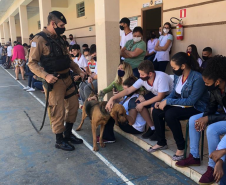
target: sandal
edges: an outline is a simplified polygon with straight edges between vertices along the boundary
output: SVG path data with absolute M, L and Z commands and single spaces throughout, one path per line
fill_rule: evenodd
M 184 159 L 184 155 L 179 156 L 175 154 L 172 158 L 173 161 L 179 161 Z
M 147 150 L 150 154 L 151 153 L 161 150 L 169 149 L 168 148 L 168 146 L 166 145 L 161 147 L 160 147 L 156 149 L 154 149 L 151 147 Z

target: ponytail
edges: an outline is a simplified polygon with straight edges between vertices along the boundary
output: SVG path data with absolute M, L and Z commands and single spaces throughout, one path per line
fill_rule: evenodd
M 180 52 L 178 53 L 177 53 L 173 56 L 171 60 L 175 62 L 177 64 L 175 65 L 181 66 L 182 64 L 186 64 L 187 66 L 191 68 L 191 70 L 199 72 L 201 71 L 198 63 L 197 60 L 196 61 L 193 55 L 188 53 L 188 54 L 184 52 Z

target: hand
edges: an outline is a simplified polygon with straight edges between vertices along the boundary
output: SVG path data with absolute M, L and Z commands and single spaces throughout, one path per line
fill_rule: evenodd
M 78 75 L 74 76 L 74 81 L 77 81 L 80 77 L 81 76 Z
M 156 108 L 154 109 L 159 109 L 160 102 L 156 102 L 154 106 Z
M 118 93 L 118 91 L 113 91 L 113 96 L 117 95 Z
M 142 103 L 138 103 L 140 104 L 137 104 L 136 109 L 139 113 L 140 112 L 142 111 L 144 107 Z
M 225 155 L 226 155 L 225 152 L 224 148 L 223 150 L 216 150 L 211 153 L 209 157 L 216 163 L 217 163 L 219 159 Z
M 50 84 L 54 84 L 58 79 L 58 78 L 51 74 L 48 74 L 45 78 L 46 82 Z
M 34 77 L 32 78 L 37 79 L 37 76 L 35 75 L 32 76 Z
M 91 77 L 88 77 L 88 83 L 91 83 L 93 80 Z
M 140 102 L 144 102 L 145 100 L 143 95 L 139 95 L 139 96 L 136 100 L 135 102 L 140 101 Z
M 167 102 L 165 99 L 164 101 L 160 102 L 159 107 L 159 109 L 164 110 L 165 107 Z
M 204 116 L 206 117 L 202 117 L 195 121 L 195 123 L 197 123 L 199 125 L 200 129 L 200 131 L 205 130 L 207 126 L 208 120 L 208 116 Z
M 86 74 L 83 72 L 82 72 L 78 75 L 81 77 L 82 81 L 84 81 L 86 77 Z
M 197 132 L 200 132 L 201 131 L 199 122 L 196 122 L 195 124 L 195 128 Z
M 105 109 L 109 112 L 111 112 L 112 108 L 113 108 L 114 102 L 112 98 L 110 98 L 110 99 L 106 105 Z
M 89 96 L 88 101 L 94 100 L 97 100 L 97 97 L 95 96 L 91 97 L 90 98 Z
M 93 79 L 97 74 L 96 73 L 92 73 L 91 76 Z
M 218 183 L 223 176 L 224 175 L 223 166 L 223 161 L 221 160 L 219 160 L 216 164 L 215 166 L 213 175 L 215 178 L 216 183 Z

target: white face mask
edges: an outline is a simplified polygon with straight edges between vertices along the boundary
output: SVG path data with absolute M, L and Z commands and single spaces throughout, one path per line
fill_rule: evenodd
M 161 33 L 163 32 L 159 32 L 159 35 L 163 34 Z
M 168 32 L 169 34 L 169 29 L 164 28 L 163 31 L 163 32 L 167 34 Z
M 133 37 L 133 41 L 136 42 L 140 42 L 141 41 L 141 37 Z
M 86 60 L 90 61 L 91 60 L 91 56 L 86 56 L 86 58 L 85 56 Z

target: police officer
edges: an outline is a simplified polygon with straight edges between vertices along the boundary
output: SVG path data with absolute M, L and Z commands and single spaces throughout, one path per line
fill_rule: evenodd
M 75 149 L 72 144 L 80 144 L 84 142 L 72 134 L 72 129 L 73 125 L 76 120 L 77 113 L 79 105 L 78 101 L 78 97 L 75 92 L 75 88 L 73 84 L 72 80 L 69 74 L 69 69 L 73 70 L 74 73 L 80 74 L 81 78 L 84 78 L 85 76 L 84 72 L 80 70 L 79 66 L 73 62 L 69 55 L 64 41 L 60 35 L 65 32 L 65 24 L 67 24 L 66 19 L 62 13 L 57 11 L 53 11 L 49 13 L 48 20 L 48 26 L 44 28 L 42 32 L 38 33 L 32 40 L 28 65 L 31 71 L 36 75 L 46 80 L 46 84 L 44 86 L 45 93 L 47 97 L 47 93 L 50 89 L 49 95 L 48 106 L 48 112 L 50 119 L 53 133 L 56 134 L 56 142 L 55 147 L 62 150 L 71 151 Z M 66 122 L 66 126 L 64 126 L 64 122 Z

